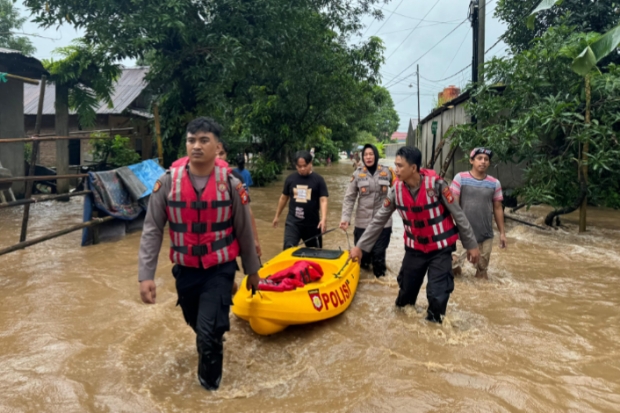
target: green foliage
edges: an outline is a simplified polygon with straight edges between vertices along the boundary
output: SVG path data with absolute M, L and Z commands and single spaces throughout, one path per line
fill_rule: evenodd
M 50 82 L 69 87 L 69 107 L 77 112 L 81 125 L 86 127 L 95 125 L 97 109 L 101 100 L 111 107 L 112 103 L 112 94 L 114 90 L 114 83 L 121 73 L 120 65 L 113 63 L 114 59 L 103 48 L 90 45 L 82 39 L 77 39 L 73 45 L 56 49 L 54 52 L 62 56 L 63 60 L 43 60 L 43 65 L 50 73 Z
M 278 178 L 277 176 L 281 171 L 281 169 L 276 162 L 267 160 L 264 156 L 258 156 L 253 158 L 254 161 L 251 172 L 253 181 L 255 186 L 264 186 Z
M 14 1 L 10 0 L 0 0 L 0 47 L 16 50 L 28 56 L 33 55 L 36 50 L 29 39 L 26 37 L 17 36 L 15 32 L 19 32 L 21 30 L 26 19 L 25 17 L 20 17 L 18 11 L 14 6 Z
M 187 122 L 199 115 L 211 115 L 225 127 L 223 139 L 253 146 L 253 152 L 261 152 L 268 159 L 283 164 L 288 154 L 306 146 L 307 141 L 323 135 L 341 148 L 350 145 L 376 111 L 388 113 L 375 120 L 373 133 L 388 135 L 398 124 L 397 114 L 389 112 L 391 99 L 380 98 L 374 89 L 378 82 L 384 47 L 380 39 L 374 37 L 360 42 L 351 38 L 361 27 L 361 19 L 378 0 L 367 0 L 345 3 L 340 0 L 155 0 L 148 2 L 148 7 L 134 0 L 116 0 L 81 2 L 70 0 L 26 0 L 25 4 L 33 13 L 36 22 L 49 27 L 68 20 L 77 28 L 85 30 L 87 43 L 101 45 L 115 58 L 137 58 L 150 64 L 149 81 L 159 98 L 162 127 L 167 163 L 176 156 Z
M 24 158 L 26 162 L 30 162 L 30 161 L 32 154 L 32 143 L 28 142 L 24 144 Z
M 482 145 L 494 148 L 494 160 L 526 164 L 525 183 L 516 191 L 528 205 L 543 202 L 558 208 L 572 205 L 579 194 L 578 168 L 581 164 L 579 148 L 583 142 L 589 141 L 588 166 L 589 170 L 588 199 L 593 203 L 617 207 L 617 197 L 608 194 L 620 192 L 620 147 L 617 136 L 620 125 L 620 67 L 611 64 L 592 76 L 592 122 L 589 126 L 584 121 L 585 101 L 582 78 L 570 69 L 570 64 L 577 53 L 599 35 L 575 33 L 574 28 L 562 26 L 548 30 L 532 47 L 509 58 L 496 58 L 485 64 L 485 78 L 489 84 L 480 87 L 473 92 L 476 102 L 469 105 L 468 110 L 484 126 L 481 131 L 470 125 L 459 126 L 456 141 L 463 149 Z M 501 84 L 506 87 L 489 86 Z
M 509 45 L 514 53 L 524 51 L 530 48 L 534 39 L 542 36 L 549 28 L 564 24 L 571 27 L 580 32 L 593 32 L 604 33 L 619 23 L 620 17 L 615 11 L 619 4 L 617 0 L 600 0 L 594 1 L 572 0 L 564 0 L 559 4 L 535 14 L 534 29 L 532 30 L 527 27 L 527 18 L 542 0 L 499 0 L 494 15 L 507 24 L 507 29 L 503 36 L 504 41 Z M 609 60 L 620 64 L 620 56 L 611 56 Z
M 588 45 L 572 62 L 572 68 L 574 71 L 582 76 L 586 76 L 592 69 L 596 67 L 597 63 L 614 51 L 615 51 L 620 43 L 620 26 L 617 26 L 590 43 Z
M 123 137 L 117 135 L 112 139 L 91 139 L 92 150 L 93 160 L 99 164 L 99 170 L 112 169 L 137 163 L 141 160 L 140 155 L 131 147 L 129 138 Z M 96 134 L 92 134 L 91 137 L 106 136 L 105 134 L 101 135 Z

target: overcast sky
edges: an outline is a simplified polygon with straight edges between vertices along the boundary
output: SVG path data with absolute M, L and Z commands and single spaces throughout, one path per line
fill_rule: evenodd
M 431 111 L 438 92 L 451 84 L 463 88 L 471 77 L 471 67 L 446 81 L 436 82 L 456 73 L 471 63 L 472 51 L 472 34 L 471 25 L 467 18 L 470 0 L 391 0 L 387 5 L 383 5 L 384 19 L 379 21 L 369 17 L 364 19 L 363 37 L 377 36 L 382 38 L 386 47 L 385 53 L 386 61 L 381 71 L 384 85 L 390 91 L 401 120 L 399 131 L 407 131 L 409 118 L 417 118 L 416 77 L 416 64 L 420 65 L 420 111 L 422 119 Z M 50 59 L 53 49 L 70 44 L 73 39 L 83 34 L 68 25 L 41 31 L 34 23 L 25 23 L 23 32 L 47 37 L 30 37 L 37 50 L 34 56 L 40 59 Z M 492 46 L 505 30 L 505 26 L 492 16 L 498 0 L 487 0 L 486 19 L 486 49 Z M 501 42 L 486 54 L 487 59 L 493 56 L 502 56 L 506 54 L 506 45 Z M 124 61 L 124 65 L 132 65 L 133 61 Z M 22 14 L 26 15 L 26 9 L 21 5 Z

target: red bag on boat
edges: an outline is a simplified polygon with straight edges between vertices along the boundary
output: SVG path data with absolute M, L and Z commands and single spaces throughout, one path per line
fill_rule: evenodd
M 259 281 L 258 289 L 266 291 L 276 291 L 280 292 L 293 290 L 298 287 L 302 287 L 311 282 L 320 280 L 323 275 L 323 270 L 319 264 L 311 261 L 304 260 L 300 260 L 290 267 L 280 271 Z

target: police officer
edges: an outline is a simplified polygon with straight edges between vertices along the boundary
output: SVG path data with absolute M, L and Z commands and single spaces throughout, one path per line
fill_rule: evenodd
M 393 212 L 397 209 L 403 220 L 405 248 L 406 252 L 398 277 L 399 291 L 396 301 L 397 306 L 415 305 L 417 297 L 425 276 L 428 270 L 427 296 L 429 304 L 427 314 L 427 321 L 441 323 L 445 315 L 449 298 L 454 287 L 451 254 L 460 235 L 461 241 L 467 252 L 469 261 L 475 264 L 478 260 L 480 254 L 474 233 L 464 214 L 444 181 L 432 170 L 420 169 L 422 155 L 418 149 L 413 147 L 402 147 L 396 152 L 395 171 L 398 179 L 384 201 L 383 206 L 374 217 L 361 238 L 351 250 L 351 257 L 355 260 L 362 259 L 362 251 L 370 252 L 373 246 Z
M 201 385 L 209 390 L 217 390 L 221 381 L 223 362 L 223 334 L 229 330 L 229 310 L 232 303 L 231 294 L 236 268 L 236 256 L 241 255 L 244 270 L 248 275 L 248 288 L 257 286 L 260 266 L 254 243 L 248 205 L 248 196 L 239 180 L 230 175 L 227 168 L 215 165 L 216 155 L 220 147 L 221 126 L 209 118 L 200 117 L 190 122 L 187 127 L 186 147 L 188 155 L 186 162 L 177 163 L 156 182 L 150 199 L 142 235 L 139 256 L 139 270 L 140 294 L 143 302 L 154 305 L 156 297 L 154 277 L 165 224 L 169 220 L 170 250 L 170 259 L 175 264 L 172 271 L 175 278 L 178 298 L 185 320 L 197 334 L 197 348 L 199 357 L 198 376 Z
M 374 145 L 366 144 L 362 152 L 364 165 L 357 168 L 346 191 L 343 204 L 340 228 L 346 230 L 350 224 L 353 209 L 356 199 L 359 199 L 355 219 L 354 242 L 357 243 L 375 214 L 380 210 L 391 186 L 395 179 L 392 169 L 379 164 L 379 154 L 377 149 Z M 376 277 L 384 276 L 386 269 L 385 257 L 392 231 L 392 220 L 390 216 L 381 232 L 370 253 L 364 253 L 361 262 L 362 268 L 368 269 L 372 261 L 373 272 Z

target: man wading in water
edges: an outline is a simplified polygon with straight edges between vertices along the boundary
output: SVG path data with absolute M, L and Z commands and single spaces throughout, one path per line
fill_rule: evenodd
M 198 376 L 201 385 L 208 390 L 215 390 L 220 386 L 223 363 L 223 334 L 230 329 L 229 312 L 232 301 L 231 294 L 236 268 L 236 257 L 240 254 L 245 272 L 249 274 L 247 287 L 257 287 L 259 278 L 257 273 L 260 266 L 255 246 L 248 203 L 249 198 L 241 182 L 228 173 L 228 168 L 216 165 L 216 154 L 221 148 L 220 136 L 221 128 L 213 119 L 200 117 L 190 122 L 187 128 L 186 148 L 189 157 L 180 162 L 176 162 L 156 183 L 150 198 L 142 234 L 139 255 L 139 275 L 141 300 L 148 304 L 154 304 L 156 299 L 156 287 L 154 279 L 165 224 L 169 220 L 170 248 L 170 260 L 175 263 L 172 272 L 176 280 L 178 298 L 185 320 L 197 334 L 196 342 L 199 357 Z
M 383 205 L 351 252 L 351 258 L 356 261 L 362 258 L 362 250 L 369 253 L 394 211 L 398 210 L 403 220 L 405 230 L 404 237 L 406 253 L 398 276 L 399 292 L 396 302 L 397 306 L 415 305 L 419 291 L 428 269 L 427 297 L 429 304 L 426 317 L 428 321 L 440 323 L 445 315 L 450 295 L 454 288 L 452 269 L 452 253 L 460 233 L 462 243 L 467 250 L 469 261 L 475 264 L 478 260 L 480 255 L 473 231 L 463 212 L 454 200 L 453 196 L 445 182 L 432 170 L 420 169 L 422 154 L 416 147 L 402 147 L 396 152 L 395 171 L 398 179 L 388 193 Z
M 474 231 L 481 255 L 476 267 L 476 277 L 488 279 L 487 271 L 490 259 L 494 237 L 492 220 L 494 215 L 500 235 L 499 248 L 506 248 L 506 241 L 502 203 L 503 197 L 500 181 L 486 173 L 489 167 L 493 152 L 486 148 L 475 148 L 470 155 L 470 163 L 472 167 L 471 172 L 461 172 L 455 176 L 450 188 L 455 197 L 455 202 L 461 206 Z M 455 275 L 461 274 L 461 266 L 454 268 Z

